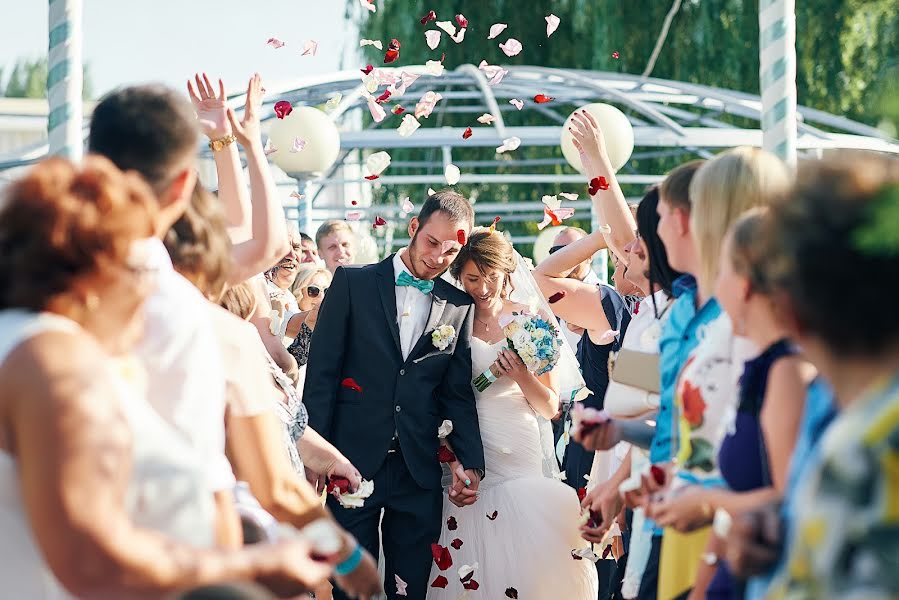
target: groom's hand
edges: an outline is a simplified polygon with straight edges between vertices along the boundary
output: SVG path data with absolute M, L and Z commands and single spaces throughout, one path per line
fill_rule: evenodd
M 452 465 L 452 471 L 453 481 L 448 493 L 449 500 L 455 505 L 461 507 L 467 506 L 473 504 L 477 501 L 477 491 L 480 481 L 480 477 L 478 473 L 471 469 L 467 470 L 459 463 L 457 462 Z

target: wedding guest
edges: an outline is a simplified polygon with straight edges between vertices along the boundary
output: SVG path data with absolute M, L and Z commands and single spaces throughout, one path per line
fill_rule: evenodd
M 184 212 L 190 201 L 196 181 L 196 149 L 199 137 L 194 111 L 189 103 L 170 89 L 155 84 L 123 88 L 111 93 L 99 102 L 92 114 L 88 144 L 90 151 L 106 156 L 120 168 L 138 171 L 155 192 L 158 208 L 154 221 L 153 264 L 159 271 L 158 286 L 143 307 L 146 331 L 134 351 L 148 371 L 148 399 L 161 416 L 177 428 L 192 445 L 204 453 L 205 480 L 216 497 L 218 509 L 219 541 L 234 544 L 234 532 L 239 539 L 239 521 L 234 509 L 232 492 L 235 480 L 224 452 L 225 385 L 220 353 L 204 298 L 191 283 L 175 272 L 161 239 Z
M 557 234 L 549 251 L 550 255 L 560 250 L 569 244 L 581 239 L 587 235 L 586 231 L 578 227 L 566 227 Z M 569 273 L 570 278 L 592 285 L 599 285 L 601 281 L 591 267 L 592 257 L 585 260 Z M 584 332 L 583 328 L 570 325 L 560 318 L 560 324 L 562 331 L 572 348 L 577 349 L 581 338 Z
M 896 534 L 895 499 L 899 493 L 894 467 L 899 446 L 899 314 L 890 309 L 874 318 L 846 319 L 846 305 L 833 292 L 833 273 L 836 268 L 859 307 L 872 307 L 899 294 L 899 236 L 896 214 L 899 203 L 899 165 L 894 157 L 862 152 L 843 152 L 822 160 L 800 163 L 795 189 L 773 208 L 765 237 L 783 249 L 766 262 L 766 271 L 776 280 L 793 339 L 832 386 L 840 410 L 805 461 L 790 493 L 783 567 L 767 597 L 886 598 L 899 595 L 899 538 Z M 768 540 L 771 533 L 757 534 L 755 539 Z M 728 560 L 739 558 L 728 550 Z
M 356 236 L 346 221 L 340 220 L 330 220 L 323 223 L 316 232 L 315 238 L 319 255 L 324 261 L 326 267 L 333 275 L 338 267 L 353 264 L 356 256 L 357 243 Z
M 319 309 L 332 279 L 332 275 L 327 269 L 311 264 L 303 264 L 300 268 L 294 282 L 293 291 L 298 302 L 300 313 L 291 320 L 286 331 L 288 337 L 293 337 L 293 341 L 287 349 L 297 361 L 299 368 L 303 370 L 308 361 L 309 349 L 313 332 L 317 321 Z M 301 387 L 304 378 L 301 373 L 298 389 L 302 395 Z
M 296 277 L 299 264 L 295 255 L 292 251 L 280 259 L 277 265 L 273 267 L 265 273 L 266 287 L 272 307 L 281 313 L 285 328 L 291 316 L 300 311 L 297 301 L 291 290 Z
M 214 506 L 203 473 L 207 455 L 167 423 L 146 401 L 140 380 L 141 366 L 124 360 L 144 327 L 143 302 L 151 297 L 160 275 L 148 237 L 159 231 L 158 202 L 138 175 L 123 174 L 102 157 L 87 157 L 79 167 L 57 157 L 41 163 L 7 189 L 0 216 L 0 326 L 0 472 L 3 479 L 0 514 L 4 535 L 0 537 L 0 573 L 5 593 L 14 598 L 111 597 L 158 597 L 191 587 L 229 580 L 261 582 L 283 595 L 294 595 L 317 585 L 330 573 L 330 565 L 310 559 L 310 546 L 300 538 L 250 550 L 209 549 L 215 539 Z
M 301 239 L 300 248 L 294 248 L 295 253 L 299 259 L 301 264 L 310 263 L 321 264 L 316 243 L 310 236 L 303 232 L 300 232 L 299 235 Z

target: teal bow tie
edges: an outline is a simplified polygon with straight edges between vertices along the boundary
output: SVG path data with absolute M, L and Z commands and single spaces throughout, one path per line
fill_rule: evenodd
M 414 277 L 404 270 L 396 280 L 396 285 L 401 287 L 404 286 L 409 286 L 414 287 L 424 294 L 429 294 L 433 290 L 434 282 L 430 280 L 422 280 Z

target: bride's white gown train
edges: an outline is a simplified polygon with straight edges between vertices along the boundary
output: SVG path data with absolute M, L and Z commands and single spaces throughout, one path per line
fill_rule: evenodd
M 455 600 L 466 592 L 459 578 L 459 567 L 478 565 L 473 578 L 480 586 L 467 597 L 497 600 L 515 596 L 505 594 L 511 587 L 521 599 L 594 600 L 597 596 L 598 586 L 595 565 L 588 560 L 573 560 L 571 551 L 589 546 L 578 534 L 579 504 L 575 491 L 559 480 L 544 476 L 542 451 L 537 418 L 517 384 L 504 376 L 481 393 L 475 392 L 487 474 L 480 487 L 480 496 L 475 505 L 459 508 L 445 500 L 443 513 L 444 523 L 439 543 L 449 549 L 453 565 L 444 571 L 432 564 L 431 582 L 442 575 L 449 581 L 445 589 L 430 587 L 427 599 Z M 503 342 L 492 345 L 472 337 L 473 372 L 482 373 L 496 358 Z M 452 546 L 454 540 L 460 540 L 462 545 L 457 549 Z M 456 527 L 453 531 L 447 523 L 453 519 Z

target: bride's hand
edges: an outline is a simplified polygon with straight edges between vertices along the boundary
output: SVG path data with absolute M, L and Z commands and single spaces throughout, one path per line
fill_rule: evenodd
M 522 379 L 530 375 L 530 373 L 521 358 L 513 351 L 504 348 L 500 352 L 497 358 L 496 363 L 503 374 L 508 376 L 517 383 L 521 383 Z
M 448 491 L 448 499 L 455 505 L 459 507 L 469 506 L 477 501 L 477 490 L 479 483 L 479 477 L 472 471 L 466 471 L 460 462 L 456 461 L 449 465 L 452 473 L 452 484 Z

